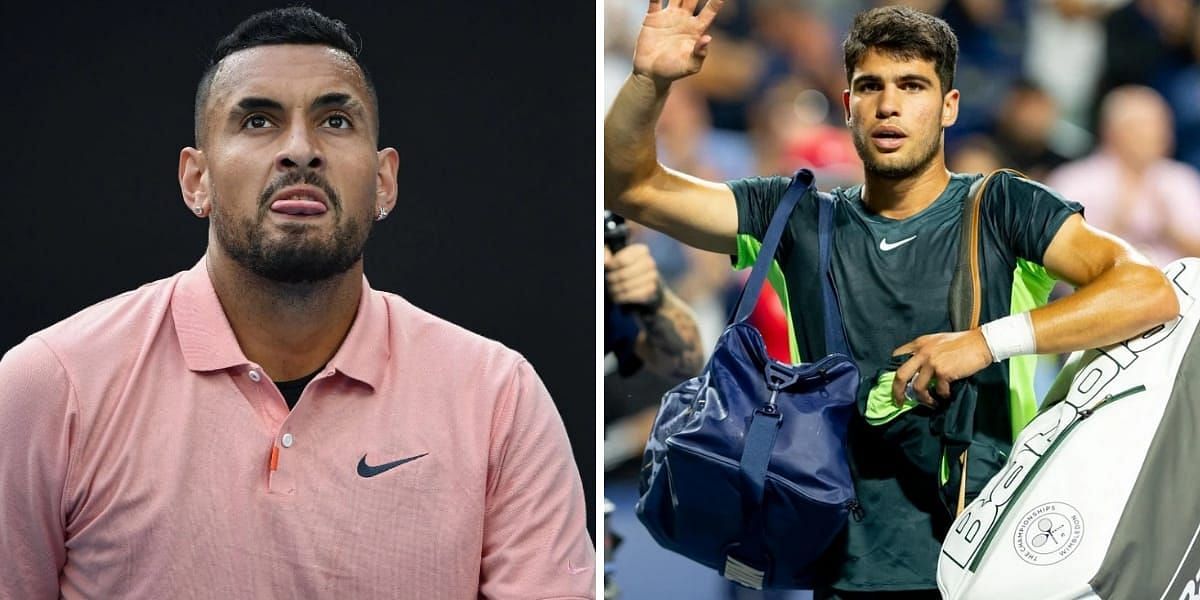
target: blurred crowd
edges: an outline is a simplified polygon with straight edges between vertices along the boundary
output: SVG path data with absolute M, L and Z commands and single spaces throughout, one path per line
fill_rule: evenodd
M 954 172 L 987 172 L 999 167 L 1014 168 L 1083 204 L 1088 222 L 1129 241 L 1160 266 L 1180 256 L 1200 254 L 1200 8 L 1191 0 L 916 0 L 905 3 L 945 19 L 958 34 L 960 49 L 955 85 L 962 93 L 958 123 L 946 131 L 947 163 Z M 815 170 L 822 189 L 859 183 L 863 174 L 844 120 L 841 97 L 847 85 L 840 44 L 856 11 L 887 3 L 862 0 L 726 0 L 716 22 L 710 53 L 700 74 L 675 83 L 659 124 L 659 159 L 665 165 L 714 181 L 757 175 L 790 174 L 803 167 Z M 730 291 L 740 282 L 726 257 L 685 248 L 654 232 L 640 230 L 635 237 L 649 246 L 668 284 L 697 311 L 706 347 L 711 347 L 724 324 Z M 605 0 L 604 93 L 609 103 L 630 72 L 633 47 L 645 10 L 645 0 Z

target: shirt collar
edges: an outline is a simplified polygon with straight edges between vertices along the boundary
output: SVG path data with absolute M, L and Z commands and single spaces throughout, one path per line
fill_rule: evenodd
M 386 300 L 383 293 L 373 290 L 364 275 L 362 282 L 362 290 L 356 316 L 346 336 L 338 350 L 328 364 L 328 370 L 335 370 L 376 389 L 382 384 L 390 356 L 391 320 Z
M 217 296 L 208 273 L 206 259 L 202 258 L 194 267 L 183 273 L 172 295 L 171 310 L 186 366 L 193 371 L 213 371 L 249 364 L 239 345 Z M 334 370 L 374 388 L 381 384 L 390 354 L 390 321 L 386 301 L 382 294 L 372 289 L 364 275 L 359 304 L 355 318 L 343 342 L 326 367 L 325 371 Z

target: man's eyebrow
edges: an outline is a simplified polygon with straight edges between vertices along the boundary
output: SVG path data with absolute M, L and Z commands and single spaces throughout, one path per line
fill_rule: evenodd
M 318 110 L 324 108 L 344 108 L 348 110 L 360 109 L 362 105 L 349 94 L 338 92 L 332 92 L 320 96 L 311 103 L 310 110 Z M 240 112 L 248 112 L 258 110 L 266 110 L 283 111 L 283 105 L 275 100 L 263 97 L 247 97 L 240 100 L 236 105 Z
M 896 78 L 901 82 L 910 82 L 914 81 L 923 83 L 928 85 L 932 85 L 932 80 L 924 75 L 917 73 L 907 73 Z M 855 85 L 862 83 L 880 83 L 884 80 L 881 76 L 870 74 L 872 75 L 861 75 L 855 78 L 852 83 Z
M 932 80 L 929 78 L 923 75 L 915 73 L 911 73 L 909 74 L 905 74 L 898 79 L 903 82 L 911 81 L 915 81 L 924 83 L 928 85 L 932 85 Z
M 283 111 L 283 106 L 278 101 L 263 97 L 246 97 L 239 101 L 235 106 L 242 112 L 248 112 L 258 110 L 266 110 Z
M 330 92 L 322 95 L 315 99 L 310 106 L 310 110 L 317 110 L 325 108 L 341 108 L 352 111 L 361 109 L 361 104 L 349 94 L 338 92 Z

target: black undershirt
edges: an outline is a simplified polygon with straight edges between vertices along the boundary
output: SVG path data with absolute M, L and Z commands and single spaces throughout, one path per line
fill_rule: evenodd
M 277 387 L 283 396 L 290 410 L 294 408 L 307 384 L 321 371 L 320 369 L 303 377 L 288 381 L 280 381 L 274 382 Z

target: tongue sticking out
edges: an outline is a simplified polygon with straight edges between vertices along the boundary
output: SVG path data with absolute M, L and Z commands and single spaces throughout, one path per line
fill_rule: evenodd
M 325 213 L 327 209 L 323 203 L 317 201 L 304 199 L 285 199 L 276 201 L 270 205 L 271 210 L 277 212 L 292 215 L 316 215 Z

